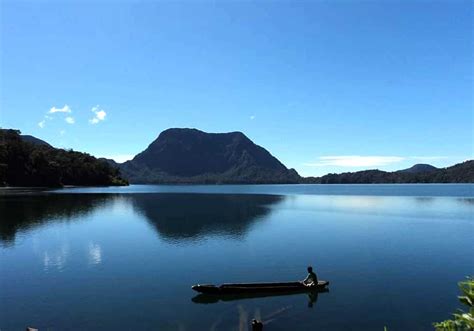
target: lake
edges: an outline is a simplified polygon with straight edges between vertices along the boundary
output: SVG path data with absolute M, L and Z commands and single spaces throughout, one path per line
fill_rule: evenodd
M 247 330 L 252 317 L 266 322 L 265 330 L 384 330 L 432 330 L 432 322 L 448 318 L 459 307 L 457 282 L 474 273 L 474 219 L 474 185 L 260 185 L 176 186 L 133 185 L 129 187 L 99 188 L 71 188 L 49 191 L 3 190 L 0 199 L 0 330 L 22 330 L 27 326 L 51 330 Z M 236 282 L 289 281 L 304 279 L 307 265 L 312 265 L 320 278 L 330 281 L 329 292 L 311 296 L 304 294 L 222 301 L 204 299 L 190 289 L 193 284 Z

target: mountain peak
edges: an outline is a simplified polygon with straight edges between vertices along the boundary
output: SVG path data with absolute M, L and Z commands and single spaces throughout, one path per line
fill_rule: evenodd
M 36 145 L 43 146 L 52 147 L 50 144 L 40 139 L 30 135 L 20 135 L 20 138 L 25 142 L 30 143 Z
M 135 156 L 133 160 L 124 164 L 123 170 L 133 182 L 170 182 L 213 183 L 217 182 L 236 183 L 269 183 L 276 182 L 280 183 L 297 182 L 300 178 L 296 171 L 288 169 L 265 149 L 255 144 L 241 132 L 215 133 L 209 133 L 192 128 L 172 128 L 164 131 L 149 145 L 147 149 Z
M 159 134 L 158 138 L 162 137 L 173 136 L 196 136 L 194 137 L 203 136 L 207 136 L 211 135 L 218 136 L 227 136 L 240 137 L 248 139 L 245 135 L 245 134 L 239 131 L 236 131 L 224 133 L 211 133 L 205 132 L 195 128 L 170 128 L 163 131 Z
M 439 169 L 429 164 L 416 164 L 411 167 L 406 169 L 400 170 L 397 172 L 408 173 L 419 173 L 430 172 L 438 170 Z

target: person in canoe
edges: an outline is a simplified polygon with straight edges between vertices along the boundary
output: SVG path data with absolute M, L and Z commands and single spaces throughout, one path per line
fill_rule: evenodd
M 307 271 L 308 271 L 308 275 L 307 276 L 302 282 L 305 286 L 314 286 L 318 285 L 318 279 L 316 274 L 313 270 L 312 266 L 308 266 Z

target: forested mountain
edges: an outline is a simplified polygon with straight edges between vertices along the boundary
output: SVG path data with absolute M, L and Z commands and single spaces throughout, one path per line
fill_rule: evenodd
M 413 167 L 405 170 L 392 172 L 387 172 L 379 170 L 369 170 L 354 172 L 350 172 L 338 174 L 330 174 L 320 177 L 310 177 L 303 179 L 303 183 L 338 184 L 360 184 L 383 183 L 474 183 L 474 161 L 470 160 L 453 166 L 445 168 L 437 168 L 427 165 L 420 167 L 416 165 Z
M 30 135 L 20 135 L 21 139 L 25 142 L 43 146 L 52 147 L 50 144 L 40 139 Z
M 404 173 L 422 173 L 436 171 L 440 169 L 428 164 L 415 164 L 415 165 L 409 168 L 397 171 L 397 172 Z
M 265 149 L 255 144 L 241 132 L 219 133 L 208 133 L 194 129 L 169 129 L 164 131 L 142 152 L 120 166 L 123 174 L 131 183 L 297 183 L 302 179 L 294 169 L 288 169 Z
M 45 142 L 34 137 L 28 136 L 21 136 L 18 130 L 0 129 L 0 186 L 35 186 L 58 187 L 64 185 L 96 186 L 103 185 L 126 185 L 127 181 L 121 177 L 117 168 L 110 166 L 107 162 L 99 160 L 89 154 L 53 148 Z
M 337 184 L 406 183 L 474 183 L 474 161 L 470 160 L 447 168 L 437 168 L 428 164 L 417 164 L 410 168 L 392 172 L 377 170 L 369 170 L 326 175 L 321 177 L 300 177 L 294 169 L 288 169 L 265 149 L 255 144 L 241 132 L 219 133 L 208 133 L 193 129 L 169 129 L 164 131 L 142 152 L 138 154 L 130 161 L 120 164 L 108 159 L 97 159 L 89 154 L 55 148 L 44 141 L 32 136 L 22 135 L 16 130 L 0 129 L 0 186 L 39 186 L 56 187 L 64 185 L 92 186 L 111 185 L 126 185 L 128 181 L 135 183 L 235 184 L 294 183 Z

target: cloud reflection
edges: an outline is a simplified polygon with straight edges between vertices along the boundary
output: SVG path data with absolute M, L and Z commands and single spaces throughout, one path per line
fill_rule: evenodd
M 63 243 L 59 248 L 51 250 L 52 249 L 45 249 L 42 254 L 42 259 L 43 267 L 44 271 L 48 271 L 51 269 L 56 269 L 61 272 L 64 268 L 68 259 L 69 253 L 69 247 L 67 243 Z
M 95 243 L 89 242 L 88 247 L 88 261 L 89 265 L 97 265 L 102 263 L 102 250 L 100 245 Z

